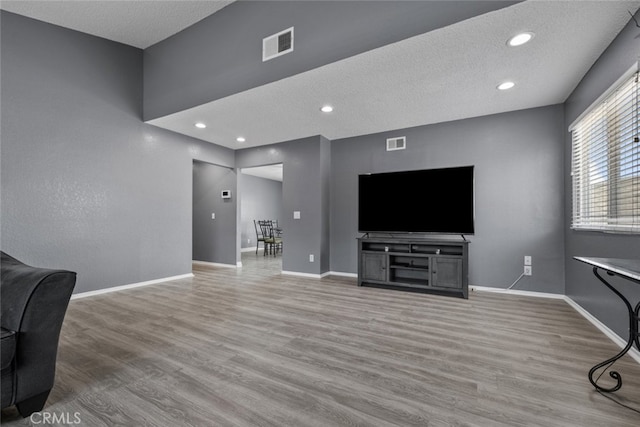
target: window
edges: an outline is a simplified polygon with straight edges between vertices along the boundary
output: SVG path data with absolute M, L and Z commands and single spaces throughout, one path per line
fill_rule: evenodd
M 573 216 L 572 221 L 572 228 L 582 230 L 598 230 L 625 233 L 640 233 L 640 171 L 639 94 L 638 71 L 625 78 L 584 114 L 571 126 L 572 141 Z

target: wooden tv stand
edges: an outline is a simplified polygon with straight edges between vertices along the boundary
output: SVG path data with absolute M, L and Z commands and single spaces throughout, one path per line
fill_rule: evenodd
M 462 241 L 391 237 L 364 237 L 358 239 L 358 286 L 372 286 L 421 292 L 468 298 L 468 241 Z

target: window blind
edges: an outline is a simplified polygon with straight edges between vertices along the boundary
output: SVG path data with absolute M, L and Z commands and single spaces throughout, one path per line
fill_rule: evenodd
M 572 161 L 573 205 L 572 228 L 577 229 L 635 233 L 640 232 L 640 171 L 639 94 L 638 71 L 624 81 L 578 121 L 572 129 Z

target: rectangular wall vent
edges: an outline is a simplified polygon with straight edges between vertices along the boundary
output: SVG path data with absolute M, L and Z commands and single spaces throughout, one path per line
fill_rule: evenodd
M 402 150 L 406 148 L 406 138 L 407 137 L 403 136 L 402 137 L 388 138 L 386 141 L 386 151 Z
M 294 49 L 294 28 L 292 27 L 263 39 L 263 62 L 283 55 L 293 51 Z

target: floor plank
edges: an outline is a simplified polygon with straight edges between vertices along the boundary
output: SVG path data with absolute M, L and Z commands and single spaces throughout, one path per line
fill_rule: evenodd
M 340 277 L 313 279 L 280 274 L 280 258 L 244 253 L 242 269 L 194 265 L 194 278 L 74 300 L 70 304 L 61 335 L 56 381 L 45 410 L 53 414 L 78 413 L 83 425 L 94 426 L 463 426 L 640 426 L 640 414 L 617 404 L 594 391 L 586 376 L 590 367 L 616 353 L 619 348 L 563 301 L 472 291 L 468 300 L 356 286 L 355 279 Z M 640 366 L 627 355 L 616 364 L 625 384 L 613 397 L 627 405 L 640 409 Z M 14 408 L 2 411 L 2 425 L 32 425 L 28 419 L 21 419 Z

